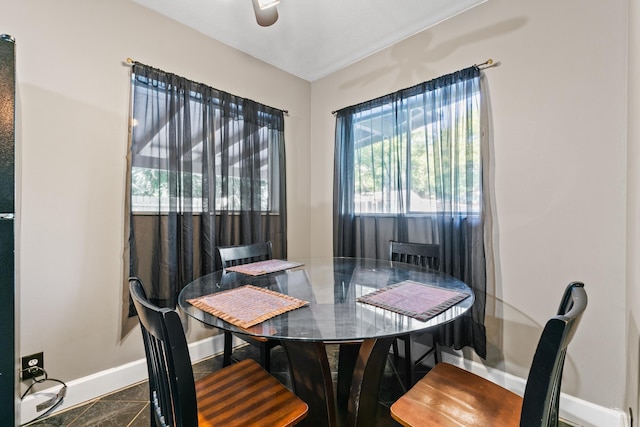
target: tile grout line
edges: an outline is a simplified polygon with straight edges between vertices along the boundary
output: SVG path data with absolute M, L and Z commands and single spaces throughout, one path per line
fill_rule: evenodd
M 149 403 L 147 402 L 143 407 L 133 418 L 127 425 L 126 427 L 130 427 L 143 412 L 143 411 L 148 410 L 150 411 L 149 407 Z
M 87 411 L 97 403 L 100 399 L 95 399 L 86 404 L 86 402 L 82 405 L 86 405 L 86 408 L 77 415 L 67 426 L 72 427 L 74 423 L 80 419 L 83 415 L 87 413 Z M 48 418 L 44 418 L 45 421 Z M 74 408 L 68 408 L 70 409 L 68 410 L 72 409 Z

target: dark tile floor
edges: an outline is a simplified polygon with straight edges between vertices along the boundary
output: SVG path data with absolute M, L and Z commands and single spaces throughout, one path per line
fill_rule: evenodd
M 69 426 L 74 427 L 101 427 L 105 426 L 122 427 L 150 427 L 148 387 L 146 381 L 104 396 L 30 424 L 28 426 L 53 427 Z M 391 419 L 389 412 L 389 407 L 404 391 L 401 374 L 396 368 L 391 355 L 386 367 L 380 394 L 380 399 L 376 427 L 394 427 L 400 425 Z M 290 381 L 286 356 L 282 347 L 277 347 L 272 350 L 272 374 L 284 384 L 290 387 Z M 222 356 L 216 356 L 194 364 L 194 376 L 196 380 L 201 377 L 222 367 Z M 235 350 L 234 357 L 238 359 L 249 357 L 257 360 L 258 354 L 254 346 L 245 346 Z M 332 372 L 336 372 L 335 363 L 337 352 L 337 346 L 328 346 L 328 350 L 332 364 Z
M 69 426 L 74 427 L 150 427 L 150 419 L 147 382 L 142 382 L 104 396 L 30 424 L 28 426 L 53 427 Z M 396 427 L 400 425 L 390 418 L 389 406 L 404 393 L 403 379 L 403 358 L 398 359 L 398 363 L 394 363 L 394 357 L 390 354 L 381 386 L 376 425 L 371 427 Z M 281 347 L 277 347 L 272 350 L 272 374 L 290 388 L 290 380 L 288 372 L 288 365 L 284 351 Z M 196 380 L 222 367 L 222 356 L 215 356 L 194 364 L 194 376 Z M 239 359 L 249 357 L 258 360 L 258 353 L 254 346 L 245 346 L 235 349 L 234 358 Z M 336 373 L 337 346 L 328 346 L 328 351 L 332 372 Z M 420 367 L 416 374 L 418 378 L 428 371 L 428 367 Z M 559 427 L 571 427 L 571 425 L 561 422 Z

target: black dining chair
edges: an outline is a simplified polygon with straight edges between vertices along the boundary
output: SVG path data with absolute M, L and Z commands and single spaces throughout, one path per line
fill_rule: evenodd
M 398 342 L 404 343 L 405 381 L 405 386 L 407 390 L 414 384 L 416 366 L 429 356 L 433 355 L 434 361 L 434 365 L 439 362 L 440 356 L 437 343 L 433 334 L 426 332 L 422 333 L 403 335 L 394 340 L 392 347 L 397 363 L 398 353 Z M 391 240 L 389 243 L 389 259 L 394 262 L 401 262 L 429 268 L 439 270 L 440 266 L 440 250 L 439 245 L 435 244 L 400 242 Z M 414 354 L 415 345 L 416 341 L 427 347 L 427 350 L 417 357 Z
M 270 241 L 256 243 L 231 246 L 220 246 L 216 247 L 216 264 L 220 269 L 224 270 L 228 267 L 246 264 L 254 262 L 263 261 L 272 259 L 272 243 Z
M 232 246 L 222 246 L 216 248 L 216 261 L 221 270 L 225 270 L 229 267 L 234 266 L 272 259 L 272 245 L 271 241 L 257 243 Z M 270 357 L 271 349 L 281 344 L 276 340 L 270 340 L 260 337 L 252 337 L 247 335 L 237 334 L 240 338 L 259 349 L 260 355 L 260 364 L 270 373 Z M 224 331 L 223 367 L 231 364 L 233 348 L 232 342 L 233 334 L 228 331 Z
M 559 419 L 559 403 L 562 375 L 567 349 L 576 331 L 587 304 L 587 296 L 583 283 L 573 282 L 565 290 L 556 316 L 547 321 L 538 343 L 530 369 L 523 397 L 481 377 L 447 363 L 439 363 L 420 381 L 391 406 L 391 416 L 403 426 L 424 426 L 427 419 L 430 426 L 481 426 L 504 427 L 509 426 L 532 427 L 557 427 Z
M 222 369 L 195 381 L 186 339 L 179 316 L 175 310 L 157 307 L 148 301 L 141 281 L 137 278 L 129 278 L 130 293 L 138 315 L 144 342 L 149 378 L 151 427 L 260 426 L 293 426 L 306 417 L 308 406 L 253 360 L 246 360 Z

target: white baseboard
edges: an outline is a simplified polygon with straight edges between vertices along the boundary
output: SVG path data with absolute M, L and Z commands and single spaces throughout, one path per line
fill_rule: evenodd
M 53 413 L 62 411 L 142 381 L 147 379 L 146 360 L 143 358 L 129 363 L 68 382 L 66 395 L 62 403 Z M 561 393 L 561 412 L 560 416 L 576 426 L 589 427 L 628 427 L 630 423 L 628 414 L 620 409 L 607 408 Z M 443 352 L 442 356 L 445 361 L 470 371 L 484 378 L 491 380 L 520 395 L 524 394 L 525 379 L 485 366 L 480 363 L 467 360 L 452 354 Z M 189 349 L 192 362 L 196 362 L 200 360 L 223 352 L 223 334 L 212 337 L 190 344 Z M 28 396 L 21 402 L 21 424 L 31 420 L 40 415 L 35 409 L 36 405 L 46 400 L 53 394 L 57 393 L 59 385 Z M 242 344 L 244 341 L 234 338 L 234 346 Z
M 630 427 L 630 420 L 628 414 L 620 409 L 603 407 L 561 392 L 560 411 L 560 417 L 575 426 L 588 427 Z M 443 352 L 442 357 L 445 362 L 458 366 L 484 378 L 492 381 L 508 389 L 521 396 L 524 394 L 526 380 L 499 370 L 485 366 L 477 362 L 467 360 L 452 354 Z
M 84 377 L 67 382 L 67 390 L 63 402 L 53 413 L 62 411 L 145 380 L 148 376 L 146 362 L 146 358 L 138 360 Z M 20 414 L 21 424 L 31 420 L 40 415 L 35 406 L 47 400 L 60 389 L 60 385 L 26 396 L 21 403 Z M 223 334 L 215 336 L 190 344 L 189 349 L 191 359 L 193 363 L 219 353 L 223 352 Z M 243 343 L 239 340 L 234 345 Z

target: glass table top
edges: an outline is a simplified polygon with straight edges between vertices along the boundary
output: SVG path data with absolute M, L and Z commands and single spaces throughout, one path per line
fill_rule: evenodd
M 402 263 L 383 260 L 348 258 L 288 258 L 301 263 L 300 267 L 258 276 L 251 276 L 240 273 L 218 271 L 197 279 L 186 286 L 179 295 L 179 306 L 190 316 L 204 323 L 224 330 L 269 338 L 298 341 L 339 342 L 359 341 L 364 339 L 396 336 L 426 329 L 451 321 L 465 312 L 472 306 L 474 299 L 471 289 L 461 281 L 443 273 Z M 308 305 L 276 316 L 246 330 L 235 326 L 190 304 L 187 300 L 243 286 L 250 285 L 261 287 L 307 301 Z M 438 315 L 424 322 L 395 312 L 356 301 L 357 297 L 408 280 L 465 293 L 470 296 Z

